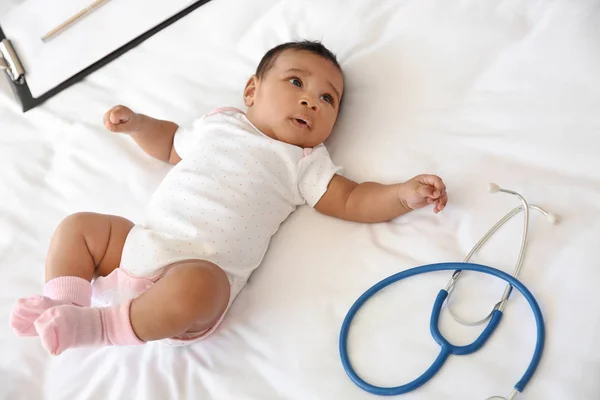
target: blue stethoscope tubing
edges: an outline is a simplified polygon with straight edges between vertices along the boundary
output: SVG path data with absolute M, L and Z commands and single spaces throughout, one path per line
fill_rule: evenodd
M 525 373 L 514 387 L 518 392 L 522 392 L 529 382 L 538 366 L 542 356 L 545 340 L 545 326 L 542 312 L 536 300 L 527 287 L 514 277 L 500 270 L 480 264 L 457 262 L 446 262 L 419 266 L 395 274 L 381 281 L 374 285 L 359 297 L 349 310 L 342 324 L 339 341 L 339 351 L 343 366 L 347 374 L 354 383 L 367 392 L 382 396 L 393 396 L 408 393 L 418 388 L 430 380 L 440 369 L 450 355 L 465 355 L 474 353 L 481 348 L 490 337 L 498 325 L 502 317 L 502 311 L 495 309 L 488 325 L 474 342 L 466 346 L 456 346 L 451 344 L 441 333 L 438 327 L 439 314 L 448 293 L 444 288 L 439 292 L 435 301 L 430 321 L 430 328 L 433 339 L 441 346 L 440 354 L 427 371 L 410 383 L 394 387 L 382 387 L 371 384 L 362 379 L 354 370 L 350 361 L 347 348 L 348 335 L 352 321 L 359 309 L 375 294 L 391 284 L 413 276 L 436 271 L 459 270 L 474 271 L 490 275 L 503 280 L 518 290 L 527 300 L 534 314 L 537 331 L 537 340 L 532 359 Z

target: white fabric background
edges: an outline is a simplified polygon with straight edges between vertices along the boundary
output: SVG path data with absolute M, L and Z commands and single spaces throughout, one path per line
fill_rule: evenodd
M 0 92 L 0 321 L 7 321 L 14 299 L 42 291 L 45 253 L 54 227 L 69 213 L 85 210 L 123 215 L 135 221 L 141 218 L 148 197 L 170 167 L 151 159 L 126 138 L 104 131 L 101 116 L 111 106 L 120 102 L 147 114 L 186 124 L 217 105 L 242 106 L 242 87 L 267 49 L 283 41 L 300 38 L 320 39 L 337 54 L 345 70 L 347 90 L 343 113 L 328 147 L 334 161 L 354 180 L 402 181 L 424 171 L 442 175 L 449 186 L 450 205 L 438 216 L 424 209 L 387 224 L 359 225 L 327 218 L 305 207 L 293 214 L 276 236 L 264 262 L 234 304 L 217 335 L 193 348 L 162 347 L 83 349 L 70 351 L 59 357 L 47 356 L 36 339 L 16 339 L 5 322 L 0 325 L 0 399 L 294 399 L 372 399 L 348 380 L 339 361 L 337 342 L 340 325 L 349 307 L 364 290 L 390 274 L 420 264 L 461 259 L 488 227 L 516 203 L 511 197 L 485 193 L 488 180 L 521 192 L 530 200 L 560 214 L 562 222 L 554 228 L 534 214 L 529 250 L 521 279 L 535 293 L 546 317 L 548 337 L 540 368 L 522 399 L 599 399 L 600 351 L 595 344 L 600 334 L 600 303 L 597 298 L 600 227 L 600 9 L 596 0 L 490 1 L 463 0 L 347 1 L 214 0 L 36 110 L 23 115 L 7 90 Z M 423 372 L 439 351 L 427 331 L 431 305 L 450 273 L 418 277 L 388 289 L 361 312 L 349 338 L 357 370 L 376 384 L 403 384 Z M 507 395 L 528 364 L 535 340 L 533 319 L 523 298 L 515 294 L 495 337 L 476 355 L 452 359 L 433 381 L 402 399 L 482 399 L 494 394 Z M 485 313 L 501 294 L 504 285 L 489 278 L 467 275 L 458 290 L 456 301 L 461 314 L 475 317 Z M 477 260 L 510 271 L 518 249 L 520 221 L 514 220 L 483 251 Z M 445 313 L 441 330 L 462 345 L 478 335 L 478 330 L 459 328 Z M 17 0 L 1 4 L 0 18 Z

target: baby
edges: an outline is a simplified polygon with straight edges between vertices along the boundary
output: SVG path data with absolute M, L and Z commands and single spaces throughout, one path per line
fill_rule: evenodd
M 435 213 L 443 210 L 447 202 L 446 188 L 441 179 L 433 175 L 420 175 L 401 184 L 386 185 L 370 182 L 358 184 L 338 174 L 340 170 L 332 161 L 323 143 L 331 133 L 337 118 L 344 91 L 344 76 L 335 56 L 320 43 L 303 41 L 279 45 L 266 53 L 253 76 L 248 80 L 243 93 L 246 112 L 230 107 L 216 109 L 195 122 L 191 128 L 183 129 L 173 122 L 158 120 L 135 112 L 124 106 L 113 107 L 104 115 L 104 124 L 110 131 L 128 134 L 147 154 L 174 165 L 152 196 L 144 223 L 140 225 L 118 216 L 79 212 L 64 219 L 52 238 L 46 262 L 46 282 L 42 295 L 18 299 L 9 322 L 19 336 L 39 336 L 43 346 L 54 356 L 71 347 L 117 345 L 141 345 L 149 341 L 165 339 L 174 344 L 187 344 L 205 338 L 215 330 L 254 269 L 260 265 L 271 238 L 285 219 L 299 206 L 305 203 L 326 215 L 352 221 L 371 223 L 388 221 L 408 212 L 431 204 Z M 102 299 L 108 293 L 118 293 L 120 300 L 106 307 L 91 307 L 91 297 Z

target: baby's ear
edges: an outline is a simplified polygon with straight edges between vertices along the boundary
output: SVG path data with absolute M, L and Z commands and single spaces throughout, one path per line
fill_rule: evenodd
M 248 81 L 245 87 L 244 92 L 244 102 L 247 107 L 251 107 L 253 105 L 254 101 L 254 97 L 255 95 L 258 82 L 258 77 L 254 74 Z

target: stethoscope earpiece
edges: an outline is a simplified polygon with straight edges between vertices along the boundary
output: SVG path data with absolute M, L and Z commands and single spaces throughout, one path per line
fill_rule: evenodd
M 524 258 L 527 240 L 530 214 L 530 210 L 534 210 L 541 213 L 545 217 L 547 221 L 554 225 L 558 223 L 559 219 L 557 215 L 546 210 L 540 206 L 533 204 L 529 204 L 523 196 L 517 192 L 505 189 L 493 182 L 488 184 L 488 190 L 491 194 L 500 192 L 513 195 L 521 201 L 521 204 L 510 211 L 503 217 L 484 235 L 463 260 L 463 262 L 469 262 L 473 256 L 490 238 L 496 231 L 516 215 L 523 211 L 524 215 L 523 234 L 518 259 L 515 265 L 512 276 L 517 277 L 521 269 Z M 457 322 L 465 326 L 478 326 L 488 321 L 491 317 L 494 310 L 498 309 L 503 310 L 507 302 L 511 292 L 510 284 L 507 286 L 501 299 L 488 314 L 484 318 L 474 321 L 469 321 L 457 315 L 452 306 L 451 300 L 455 287 L 456 283 L 462 274 L 461 270 L 455 272 L 452 277 L 446 288 L 449 293 L 447 301 L 447 308 L 452 318 Z
M 554 225 L 558 223 L 559 219 L 557 215 L 553 213 L 547 211 L 538 206 L 531 205 L 531 207 L 543 213 L 549 222 Z M 488 183 L 488 192 L 493 193 L 504 192 L 517 195 L 519 197 L 521 197 L 517 193 L 510 191 L 502 189 L 498 184 L 494 183 Z
M 547 219 L 551 224 L 556 225 L 559 221 L 559 219 L 557 215 L 553 213 L 548 212 L 546 216 Z
M 500 191 L 500 186 L 494 183 L 489 183 L 488 186 L 488 191 L 491 193 L 496 193 Z

